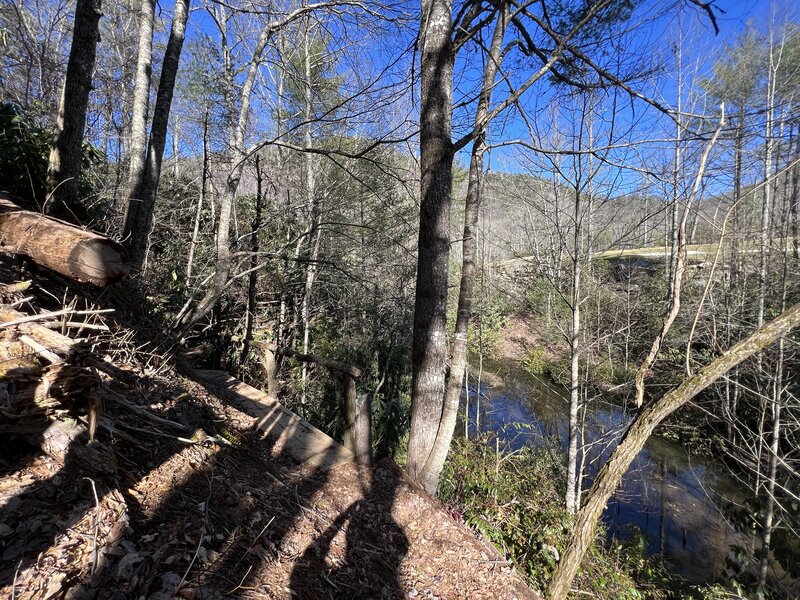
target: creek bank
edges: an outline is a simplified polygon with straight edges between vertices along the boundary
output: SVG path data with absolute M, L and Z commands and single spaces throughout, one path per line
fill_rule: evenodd
M 695 455 L 684 445 L 655 434 L 651 438 L 626 475 L 604 514 L 603 523 L 611 538 L 642 545 L 646 556 L 663 556 L 670 571 L 697 587 L 717 582 L 730 586 L 747 575 L 749 562 L 741 558 L 748 552 L 751 557 L 760 542 L 752 531 L 744 531 L 733 526 L 740 519 L 736 509 L 748 501 L 740 485 L 731 477 L 729 469 L 717 458 Z M 473 383 L 470 392 L 470 436 L 475 437 L 478 401 L 480 397 L 480 433 L 490 438 L 489 452 L 498 447 L 513 452 L 530 445 L 549 447 L 560 457 L 567 440 L 568 392 L 544 378 L 534 378 L 514 362 L 485 360 L 480 396 Z M 591 478 L 616 443 L 630 417 L 615 401 L 606 401 L 601 395 L 587 410 L 587 438 L 602 440 L 586 458 L 588 478 L 584 490 L 591 484 Z M 777 579 L 787 574 L 776 561 L 772 568 Z M 459 431 L 465 430 L 462 421 Z
M 547 330 L 535 318 L 520 314 L 512 314 L 506 318 L 491 349 L 490 358 L 483 357 L 488 368 L 483 371 L 482 379 L 489 387 L 498 388 L 504 386 L 503 373 L 513 369 L 517 379 L 522 372 L 537 387 L 548 387 L 555 393 L 569 397 L 569 348 L 565 341 L 550 339 L 540 332 Z M 606 357 L 595 361 L 586 371 L 582 371 L 582 384 L 585 396 L 624 411 L 633 410 L 635 362 L 615 366 L 611 358 Z M 705 414 L 692 403 L 667 419 L 658 430 L 658 436 L 687 448 L 692 455 L 714 458 L 719 457 L 717 444 L 712 441 L 718 433 L 709 424 Z M 650 386 L 665 389 L 681 382 L 674 378 L 662 377 L 649 382 Z M 478 364 L 477 357 L 471 357 L 471 364 Z M 676 366 L 672 371 L 682 372 L 680 366 Z

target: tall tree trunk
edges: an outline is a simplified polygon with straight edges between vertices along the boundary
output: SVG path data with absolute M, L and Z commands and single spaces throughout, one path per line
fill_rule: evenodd
M 739 287 L 740 267 L 739 233 L 740 229 L 740 219 L 739 202 L 741 198 L 742 174 L 742 157 L 744 145 L 744 106 L 740 105 L 738 112 L 737 123 L 734 144 L 733 218 L 734 233 L 732 243 L 732 271 L 731 275 L 732 285 L 737 288 Z
M 777 79 L 777 68 L 772 36 L 774 32 L 770 29 L 769 59 L 766 96 L 764 175 L 764 194 L 761 209 L 759 233 L 759 255 L 756 324 L 759 328 L 764 323 L 767 291 L 767 274 L 770 255 L 773 190 L 772 172 L 773 168 L 774 146 L 775 108 Z M 765 438 L 764 426 L 768 407 L 765 399 L 766 393 L 759 394 L 760 414 L 757 440 L 757 469 L 754 493 L 758 496 L 762 481 L 761 469 Z M 757 359 L 758 378 L 757 383 L 761 388 L 762 363 L 760 355 Z
M 420 222 L 412 349 L 412 397 L 411 422 L 406 469 L 409 475 L 432 493 L 436 492 L 437 481 L 423 478 L 423 471 L 435 442 L 442 413 L 443 396 L 445 389 L 446 319 L 449 248 L 450 244 L 449 229 L 452 182 L 453 143 L 451 138 L 452 126 L 452 94 L 454 55 L 451 38 L 452 0 L 422 0 L 420 32 L 421 63 L 420 150 L 421 183 L 420 194 Z
M 303 338 L 302 352 L 307 355 L 310 350 L 310 322 L 311 294 L 317 271 L 317 261 L 321 239 L 321 231 L 319 227 L 319 210 L 316 189 L 316 180 L 314 168 L 314 155 L 307 151 L 304 155 L 306 186 L 306 205 L 309 217 L 309 231 L 312 235 L 309 239 L 309 260 L 306 266 L 305 280 L 301 310 L 302 314 Z M 313 106 L 313 60 L 311 44 L 312 26 L 308 20 L 304 37 L 304 117 L 305 121 L 304 134 L 305 147 L 311 148 L 313 143 L 312 121 L 314 113 Z M 301 374 L 302 389 L 301 394 L 301 404 L 306 405 L 306 392 L 308 380 L 308 364 L 303 362 Z
M 255 213 L 251 228 L 251 238 L 250 242 L 252 255 L 250 261 L 250 271 L 249 275 L 245 331 L 242 353 L 240 359 L 240 370 L 244 367 L 250 347 L 250 343 L 253 338 L 253 332 L 256 308 L 258 275 L 259 230 L 261 226 L 263 199 L 263 174 L 260 163 L 260 156 L 256 155 L 255 164 L 257 188 L 255 202 Z
M 555 571 L 547 592 L 548 600 L 562 600 L 566 598 L 584 555 L 593 538 L 598 520 L 625 473 L 654 430 L 663 420 L 737 365 L 775 342 L 800 324 L 800 303 L 790 308 L 718 357 L 687 379 L 673 391 L 646 406 L 636 417 L 609 458 L 600 470 L 586 498 L 586 502 L 577 514 L 573 533 Z
M 765 307 L 767 267 L 770 239 L 769 235 L 771 218 L 772 190 L 772 185 L 769 181 L 772 168 L 772 145 L 769 139 L 767 144 L 764 173 L 765 181 L 763 203 L 762 201 L 759 235 L 759 255 L 758 278 L 757 307 L 756 322 L 757 326 L 763 324 L 765 316 Z M 768 132 L 771 127 L 770 109 L 768 109 Z
M 101 15 L 101 0 L 78 0 L 75 11 L 73 37 L 54 135 L 49 158 L 46 187 L 49 200 L 47 213 L 64 217 L 70 214 L 70 205 L 76 201 L 81 168 L 82 148 L 88 103 L 96 55 L 96 48 L 99 37 L 99 22 Z
M 492 92 L 500 62 L 503 37 L 506 29 L 508 14 L 508 5 L 504 3 L 498 15 L 491 45 L 484 72 L 481 93 L 475 116 L 475 138 L 473 142 L 465 207 L 462 249 L 462 270 L 454 340 L 441 417 L 433 446 L 420 476 L 429 492 L 434 493 L 449 450 L 457 418 L 462 383 L 466 368 L 468 349 L 468 332 L 471 315 L 476 268 L 478 215 L 481 201 L 481 188 L 485 150 L 486 124 Z
M 678 266 L 680 249 L 679 244 L 678 218 L 680 211 L 680 188 L 682 169 L 682 139 L 683 129 L 681 113 L 682 107 L 683 81 L 682 47 L 680 43 L 676 46 L 678 54 L 678 73 L 676 139 L 674 153 L 672 190 L 673 194 L 672 198 L 670 214 L 670 258 L 667 283 L 667 305 L 672 304 L 676 293 L 675 287 L 677 280 L 676 273 Z
M 773 381 L 772 400 L 771 405 L 772 419 L 771 442 L 769 453 L 769 464 L 766 482 L 766 504 L 762 526 L 762 544 L 759 568 L 759 588 L 764 589 L 768 574 L 770 559 L 771 539 L 775 524 L 775 500 L 777 472 L 782 431 L 781 415 L 784 386 L 783 380 L 784 370 L 784 337 L 778 341 L 777 356 Z M 791 211 L 792 198 L 787 194 L 785 189 L 783 199 L 783 217 L 784 227 L 782 231 L 782 250 L 781 309 L 785 311 L 787 298 L 789 255 L 789 230 L 788 215 Z M 791 139 L 789 153 L 791 157 Z M 789 183 L 785 181 L 786 188 Z
M 140 195 L 145 173 L 147 146 L 147 128 L 151 80 L 152 60 L 152 46 L 155 0 L 142 0 L 139 17 L 139 35 L 137 65 L 135 78 L 132 104 L 131 137 L 129 148 L 129 153 L 128 202 L 140 202 Z
M 145 258 L 152 224 L 161 169 L 176 78 L 179 66 L 189 12 L 190 0 L 176 0 L 171 30 L 164 57 L 152 122 L 143 180 L 138 194 L 139 202 L 129 202 L 123 231 L 134 268 L 141 268 Z
M 800 178 L 800 169 L 796 161 L 791 171 L 791 190 L 790 199 L 792 256 L 796 260 L 800 259 L 800 225 L 798 217 L 798 197 Z M 795 140 L 795 155 L 792 157 L 794 161 L 800 160 L 800 129 Z
M 186 288 L 190 288 L 193 266 L 193 262 L 198 238 L 202 212 L 202 208 L 204 203 L 207 187 L 208 171 L 208 126 L 209 114 L 208 109 L 206 109 L 203 122 L 202 162 L 201 185 L 198 200 L 192 236 L 187 260 L 186 275 Z
M 581 244 L 582 238 L 581 225 L 581 192 L 580 179 L 577 180 L 575 190 L 573 255 L 572 260 L 573 265 L 572 280 L 570 342 L 570 387 L 569 430 L 567 466 L 567 485 L 565 498 L 567 513 L 574 514 L 578 506 L 577 491 L 579 487 L 580 473 L 578 469 L 578 455 L 580 432 L 579 422 L 580 400 L 579 394 L 580 390 L 580 334 L 581 314 L 580 310 L 581 292 L 580 288 L 581 272 Z
M 762 543 L 759 567 L 759 587 L 763 588 L 765 586 L 769 568 L 769 556 L 771 545 L 771 540 L 774 527 L 777 468 L 779 457 L 781 430 L 781 414 L 782 402 L 784 343 L 779 339 L 778 357 L 771 404 L 772 412 L 772 419 L 771 442 L 769 452 L 768 471 L 765 484 L 766 498 L 766 504 L 762 526 Z

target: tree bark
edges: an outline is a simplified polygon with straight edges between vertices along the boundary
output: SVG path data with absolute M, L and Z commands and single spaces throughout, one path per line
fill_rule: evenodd
M 680 223 L 676 225 L 677 233 L 677 239 L 675 267 L 671 274 L 670 291 L 667 311 L 664 317 L 661 329 L 654 340 L 648 354 L 639 367 L 635 376 L 636 394 L 635 400 L 637 408 L 641 406 L 644 400 L 645 378 L 656 359 L 663 343 L 680 310 L 682 281 L 686 266 L 686 225 L 693 201 L 698 195 L 709 155 L 719 136 L 725 123 L 725 117 L 724 104 L 722 104 L 720 120 L 714 133 L 705 146 L 701 155 L 693 187 L 686 201 Z
M 257 188 L 255 202 L 255 213 L 251 228 L 251 250 L 253 254 L 251 258 L 248 286 L 245 333 L 240 361 L 240 370 L 244 367 L 252 340 L 257 300 L 258 267 L 259 238 L 258 234 L 261 226 L 263 197 L 263 174 L 260 164 L 260 157 L 256 154 L 255 161 L 256 178 Z
M 581 301 L 581 248 L 582 244 L 581 217 L 581 190 L 580 179 L 577 179 L 575 188 L 573 256 L 571 308 L 570 343 L 570 392 L 567 473 L 565 500 L 567 513 L 574 514 L 578 508 L 579 502 L 577 496 L 581 474 L 578 465 L 578 455 L 580 431 L 579 423 L 580 401 L 580 337 L 581 315 L 580 307 Z
M 484 71 L 481 92 L 475 116 L 476 135 L 473 142 L 465 207 L 462 249 L 462 270 L 454 340 L 441 417 L 436 437 L 421 474 L 421 480 L 431 482 L 431 488 L 435 490 L 448 453 L 457 419 L 462 382 L 464 378 L 468 354 L 468 332 L 471 316 L 476 270 L 478 217 L 481 200 L 481 189 L 485 151 L 486 123 L 494 84 L 501 59 L 500 55 L 508 18 L 508 5 L 504 3 L 498 17 Z
M 356 379 L 351 375 L 345 373 L 342 378 L 344 391 L 344 407 L 343 414 L 345 425 L 343 440 L 343 445 L 353 452 L 359 465 L 370 466 L 372 462 L 371 417 L 371 394 L 356 395 Z
M 354 431 L 355 437 L 355 448 L 354 452 L 358 463 L 367 466 L 371 466 L 373 461 L 372 455 L 371 416 L 371 407 L 372 395 L 368 393 L 358 397 L 356 401 L 356 407 Z
M 81 168 L 82 148 L 88 103 L 96 55 L 96 48 L 99 37 L 99 22 L 101 15 L 101 0 L 78 0 L 76 5 L 72 43 L 67 68 L 64 86 L 59 107 L 55 133 L 49 157 L 46 186 L 48 197 L 52 198 L 46 207 L 49 213 L 58 216 L 70 215 L 70 205 L 76 201 Z
M 665 396 L 647 405 L 636 417 L 609 458 L 599 472 L 587 496 L 584 506 L 578 512 L 572 536 L 554 574 L 547 592 L 548 600 L 561 600 L 566 598 L 586 550 L 593 539 L 597 523 L 610 498 L 619 484 L 621 479 L 656 427 L 668 416 L 743 361 L 764 349 L 800 325 L 800 303 L 790 308 L 718 357 Z
M 208 126 L 209 116 L 208 109 L 206 109 L 203 122 L 202 159 L 201 187 L 199 193 L 193 229 L 187 261 L 186 274 L 186 288 L 190 288 L 193 267 L 194 257 L 198 239 L 203 206 L 205 198 L 207 187 L 209 161 L 208 154 Z
M 132 103 L 131 134 L 129 155 L 128 202 L 138 202 L 145 173 L 147 146 L 147 124 L 148 120 L 152 65 L 152 47 L 155 0 L 142 0 L 139 18 L 139 34 L 137 64 Z
M 308 354 L 310 350 L 310 341 L 311 325 L 310 321 L 311 301 L 311 294 L 317 271 L 317 261 L 321 239 L 321 231 L 318 226 L 319 216 L 319 210 L 316 191 L 316 179 L 314 169 L 314 155 L 308 151 L 304 156 L 304 161 L 306 184 L 306 204 L 309 217 L 309 229 L 311 236 L 309 242 L 310 252 L 306 270 L 301 313 L 303 332 L 303 342 L 302 349 L 303 353 Z M 312 133 L 313 103 L 313 61 L 311 47 L 312 26 L 310 19 L 306 19 L 306 32 L 303 37 L 304 85 L 304 139 L 306 147 L 312 147 L 313 139 Z M 303 363 L 301 377 L 301 403 L 305 406 L 308 381 L 307 363 Z
M 176 0 L 170 35 L 165 52 L 153 117 L 143 179 L 139 191 L 131 190 L 131 198 L 138 198 L 138 201 L 129 201 L 123 232 L 134 268 L 140 269 L 144 262 L 153 221 L 156 194 L 157 194 L 175 83 L 179 66 L 189 12 L 190 0 Z
M 435 442 L 441 417 L 445 382 L 447 283 L 450 239 L 449 232 L 453 156 L 452 129 L 452 94 L 454 59 L 451 37 L 452 29 L 452 0 L 422 0 L 420 32 L 421 63 L 420 152 L 421 181 L 420 194 L 420 223 L 412 348 L 412 395 L 411 422 L 406 469 L 410 477 L 419 483 L 431 494 L 435 494 L 438 482 L 423 471 Z
M 44 215 L 23 210 L 0 196 L 0 250 L 29 257 L 34 262 L 75 280 L 102 286 L 118 281 L 129 273 L 130 267 L 125 249 L 117 243 L 107 238 Z

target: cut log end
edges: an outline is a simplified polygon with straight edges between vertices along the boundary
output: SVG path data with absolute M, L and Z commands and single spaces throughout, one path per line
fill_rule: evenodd
M 44 215 L 23 210 L 0 194 L 0 245 L 5 251 L 26 256 L 38 264 L 80 282 L 105 286 L 120 280 L 131 272 L 128 255 L 124 247 L 108 238 Z
M 108 285 L 120 280 L 129 275 L 131 269 L 127 253 L 120 245 L 106 239 L 93 239 L 83 241 L 77 244 L 73 253 L 69 260 L 70 269 L 73 273 L 73 278 L 102 286 Z

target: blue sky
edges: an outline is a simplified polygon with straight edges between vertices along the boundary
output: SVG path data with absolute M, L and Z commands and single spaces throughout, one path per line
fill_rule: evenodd
M 664 6 L 666 12 L 658 19 L 628 33 L 625 39 L 625 51 L 644 68 L 660 66 L 659 74 L 651 80 L 634 85 L 637 90 L 671 108 L 676 107 L 678 92 L 678 73 L 676 48 L 680 45 L 684 79 L 693 79 L 696 84 L 684 86 L 682 103 L 685 111 L 690 93 L 698 94 L 698 79 L 711 75 L 713 64 L 747 27 L 751 26 L 766 32 L 771 22 L 781 24 L 785 21 L 797 20 L 797 12 L 792 1 L 740 0 L 720 0 L 715 3 L 715 12 L 720 32 L 716 35 L 708 15 L 687 1 Z M 654 139 L 671 137 L 675 127 L 657 111 L 640 101 L 618 96 L 617 101 L 623 107 L 618 115 L 617 140 L 620 131 L 627 128 L 633 137 Z M 500 120 L 492 125 L 491 137 L 495 140 L 527 136 L 527 130 L 523 128 L 519 119 L 506 121 Z M 519 171 L 522 167 L 519 161 L 514 159 L 515 151 L 507 148 L 493 151 L 492 164 L 494 169 L 502 171 Z M 562 114 L 561 121 L 554 122 L 568 130 L 575 118 L 566 100 L 559 98 L 556 107 Z M 545 83 L 538 92 L 536 102 L 543 107 L 554 92 Z M 719 107 L 715 105 L 703 106 L 702 101 L 694 106 L 695 111 L 715 117 Z M 627 174 L 620 181 L 624 187 L 632 188 L 639 177 Z M 645 2 L 640 15 L 650 14 L 659 5 L 653 2 Z M 653 148 L 644 152 L 649 152 L 655 161 L 660 160 L 656 143 Z M 468 157 L 463 152 L 458 158 L 464 165 Z M 546 111 L 540 109 L 537 114 L 546 116 Z M 549 134 L 544 126 L 540 131 L 544 134 Z M 547 147 L 543 139 L 539 146 Z M 630 22 L 636 22 L 636 14 Z

